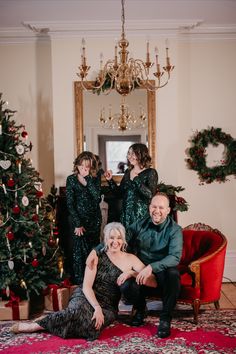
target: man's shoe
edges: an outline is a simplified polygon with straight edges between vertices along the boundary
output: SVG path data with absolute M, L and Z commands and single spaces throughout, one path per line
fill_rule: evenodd
M 131 325 L 137 327 L 138 327 L 144 324 L 145 312 L 137 311 L 134 315 L 131 321 Z
M 170 330 L 170 322 L 168 321 L 161 320 L 159 325 L 158 328 L 157 334 L 159 338 L 165 338 L 169 336 L 170 336 L 171 331 Z

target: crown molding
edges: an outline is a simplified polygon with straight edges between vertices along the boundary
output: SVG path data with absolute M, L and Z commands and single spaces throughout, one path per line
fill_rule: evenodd
M 23 22 L 22 27 L 8 28 L 0 28 L 0 43 L 23 43 L 33 41 L 40 39 L 58 39 L 78 37 L 91 37 L 95 38 L 102 37 L 119 37 L 121 32 L 120 21 L 93 21 L 67 22 L 63 21 L 45 22 Z M 174 37 L 181 39 L 207 38 L 236 38 L 236 24 L 228 25 L 205 25 L 201 19 L 196 19 L 194 20 L 183 20 L 173 21 L 169 20 L 163 21 L 158 20 L 144 21 L 127 21 L 125 30 L 128 36 L 137 35 L 144 37 L 150 35 Z

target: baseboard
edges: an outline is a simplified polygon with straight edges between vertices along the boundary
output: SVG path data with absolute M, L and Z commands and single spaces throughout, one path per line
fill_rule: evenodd
M 229 282 L 231 281 L 236 282 L 236 251 L 227 251 L 226 253 L 225 262 L 224 275 L 223 282 Z

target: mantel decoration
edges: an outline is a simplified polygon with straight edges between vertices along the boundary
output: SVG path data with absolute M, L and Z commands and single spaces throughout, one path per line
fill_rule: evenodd
M 139 59 L 129 58 L 129 52 L 127 49 L 129 45 L 129 41 L 126 39 L 125 30 L 125 25 L 124 0 L 121 0 L 122 10 L 121 15 L 122 27 L 121 38 L 115 46 L 113 59 L 109 59 L 103 66 L 103 54 L 100 55 L 100 69 L 93 89 L 101 91 L 102 87 L 109 85 L 108 90 L 102 90 L 109 94 L 113 88 L 121 95 L 126 96 L 138 86 L 146 89 L 152 91 L 156 90 L 165 86 L 169 82 L 171 71 L 175 68 L 170 63 L 170 58 L 168 53 L 169 49 L 168 40 L 166 40 L 166 64 L 161 71 L 158 56 L 158 47 L 155 48 L 155 52 L 156 70 L 153 74 L 157 80 L 157 85 L 151 83 L 149 76 L 149 71 L 154 63 L 150 60 L 149 41 L 147 41 L 146 48 L 146 61 Z M 81 59 L 81 64 L 79 67 L 79 73 L 77 74 L 80 78 L 84 89 L 87 89 L 86 80 L 90 67 L 87 64 L 85 45 L 85 39 L 82 40 Z M 118 47 L 119 46 L 120 50 L 118 53 Z
M 234 175 L 236 176 L 236 140 L 231 137 L 231 135 L 225 133 L 219 128 L 210 127 L 199 132 L 197 131 L 194 135 L 190 140 L 191 146 L 186 152 L 189 157 L 186 160 L 188 168 L 197 171 L 199 177 L 202 184 L 207 183 L 207 184 L 211 183 L 215 181 L 220 182 L 224 182 L 228 181 L 227 176 Z M 222 160 L 220 160 L 218 165 L 212 167 L 208 167 L 206 161 L 207 154 L 206 149 L 210 143 L 215 147 L 222 143 L 225 147 L 224 154 Z

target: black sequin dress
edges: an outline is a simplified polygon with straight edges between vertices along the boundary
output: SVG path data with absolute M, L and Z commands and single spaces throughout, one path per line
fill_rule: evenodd
M 94 326 L 95 321 L 91 321 L 94 312 L 93 308 L 87 300 L 81 288 L 79 286 L 73 293 L 67 308 L 63 310 L 50 314 L 41 320 L 37 321 L 39 325 L 52 334 L 65 338 L 86 338 L 90 340 L 97 339 L 102 329 L 112 323 L 117 318 L 118 310 L 118 306 L 120 298 L 120 291 L 116 282 L 118 277 L 123 272 L 112 263 L 105 252 L 102 252 L 99 256 L 98 266 L 93 288 L 97 299 L 102 308 L 104 316 L 104 325 L 100 330 L 96 330 Z
M 99 204 L 101 199 L 101 187 L 100 178 L 89 176 L 84 177 L 88 185 L 85 186 L 79 182 L 76 173 L 67 177 L 66 186 L 66 196 L 69 219 L 70 230 L 69 231 L 73 241 L 73 260 L 74 282 L 78 284 L 82 283 L 84 275 L 85 265 L 86 259 L 91 250 L 100 242 L 101 212 Z M 83 227 L 86 230 L 82 236 L 76 236 L 74 233 L 75 228 Z
M 152 168 L 148 168 L 140 172 L 132 181 L 130 178 L 130 170 L 128 169 L 126 170 L 119 186 L 112 180 L 108 181 L 110 187 L 113 191 L 121 196 L 122 200 L 121 223 L 127 228 L 131 224 L 136 221 L 146 216 L 148 212 L 150 202 L 157 190 L 158 179 L 158 175 L 156 170 Z

